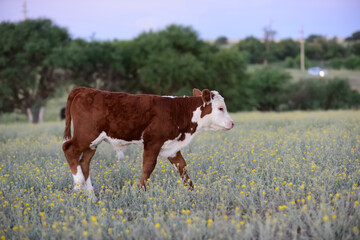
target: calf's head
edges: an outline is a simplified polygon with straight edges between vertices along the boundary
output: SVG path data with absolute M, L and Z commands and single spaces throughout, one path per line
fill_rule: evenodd
M 194 111 L 192 121 L 197 123 L 199 128 L 205 130 L 229 130 L 233 128 L 234 124 L 233 120 L 228 113 L 223 97 L 216 91 L 210 91 L 206 89 L 202 91 L 197 89 L 193 89 L 193 95 L 202 98 L 203 104 L 202 106 L 198 108 Z

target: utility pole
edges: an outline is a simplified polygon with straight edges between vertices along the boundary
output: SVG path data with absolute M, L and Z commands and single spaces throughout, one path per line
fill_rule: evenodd
M 27 7 L 26 0 L 24 0 L 23 5 L 23 10 L 24 20 L 27 20 Z
M 301 71 L 305 71 L 305 57 L 304 40 L 304 33 L 303 26 L 301 26 L 301 30 L 300 47 L 300 67 Z
M 271 23 L 271 21 L 268 27 L 264 27 L 264 36 L 265 52 L 264 61 L 264 65 L 266 65 L 268 64 L 268 60 L 270 53 L 270 46 L 274 39 L 275 34 L 276 36 L 276 31 L 272 30 Z

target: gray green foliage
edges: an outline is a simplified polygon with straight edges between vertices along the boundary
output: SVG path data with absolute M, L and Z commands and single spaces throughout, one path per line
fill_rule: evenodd
M 358 32 L 355 32 L 352 34 L 353 35 L 345 39 L 347 42 L 355 42 L 360 40 L 360 31 L 356 31 Z
M 14 108 L 19 108 L 23 113 L 28 108 L 36 108 L 44 105 L 47 99 L 53 95 L 56 89 L 62 82 L 62 72 L 55 68 L 53 64 L 53 55 L 57 49 L 62 47 L 70 41 L 69 35 L 66 29 L 54 25 L 50 20 L 42 19 L 36 20 L 28 20 L 16 23 L 4 22 L 0 24 L 0 63 L 0 111 L 10 111 Z
M 150 56 L 146 64 L 138 70 L 140 82 L 143 87 L 149 90 L 153 93 L 160 94 L 168 94 L 175 93 L 182 88 L 191 89 L 191 86 L 195 86 L 197 82 L 200 82 L 205 74 L 204 63 L 197 60 L 195 56 L 190 53 L 182 54 L 178 54 L 173 51 L 165 51 L 160 54 Z
M 202 89 L 217 89 L 226 99 L 228 110 L 233 111 L 257 109 L 265 111 L 287 109 L 307 108 L 306 106 L 290 104 L 286 94 L 290 85 L 290 76 L 283 71 L 271 68 L 261 68 L 251 74 L 246 73 L 247 63 L 262 63 L 265 57 L 270 61 L 284 61 L 284 65 L 289 68 L 298 68 L 300 64 L 299 43 L 291 39 L 285 39 L 278 42 L 270 41 L 271 46 L 265 56 L 265 46 L 263 42 L 253 37 L 246 38 L 233 47 L 219 48 L 217 44 L 210 44 L 200 40 L 197 32 L 189 26 L 171 25 L 162 30 L 145 32 L 130 41 L 86 41 L 82 39 L 70 39 L 67 30 L 57 26 L 47 19 L 38 19 L 14 23 L 4 22 L 0 24 L 0 64 L 0 112 L 8 112 L 17 109 L 24 113 L 29 108 L 37 111 L 60 87 L 77 86 L 85 86 L 99 88 L 103 90 L 170 95 L 191 95 L 194 87 Z M 310 35 L 307 40 L 307 50 L 306 67 L 313 66 L 312 60 L 330 59 L 328 64 L 334 68 L 360 69 L 359 55 L 345 55 L 357 51 L 357 41 L 350 42 L 348 50 L 338 44 L 336 39 L 328 39 L 317 35 Z M 358 106 L 355 100 L 348 104 L 339 104 L 345 107 Z M 326 108 L 338 108 L 337 104 L 320 105 Z M 301 82 L 302 86 L 297 87 L 307 89 L 307 82 Z
M 238 43 L 237 46 L 240 52 L 241 51 L 246 52 L 248 57 L 248 62 L 253 63 L 262 63 L 264 59 L 265 47 L 263 43 L 259 40 L 257 38 L 250 36 L 252 37 L 248 37 Z
M 274 58 L 278 60 L 283 60 L 289 57 L 295 58 L 299 53 L 300 51 L 300 46 L 299 42 L 295 42 L 293 39 L 287 38 L 289 39 L 284 39 L 276 43 L 274 43 L 271 50 L 273 55 L 274 55 Z
M 294 58 L 290 57 L 286 57 L 284 63 L 284 67 L 289 68 L 293 68 L 300 69 L 300 56 L 299 54 Z M 312 66 L 313 65 L 309 59 L 305 56 L 305 68 L 308 68 Z
M 345 68 L 350 69 L 360 69 L 360 56 L 352 55 L 350 56 L 344 60 L 344 64 Z
M 333 69 L 340 69 L 343 65 L 343 60 L 339 58 L 332 58 L 334 59 L 330 59 L 328 63 L 329 66 Z
M 164 31 L 154 32 L 145 32 L 135 38 L 133 43 L 137 50 L 134 56 L 134 64 L 137 71 L 137 79 L 140 84 L 142 92 L 161 94 L 173 94 L 179 91 L 186 92 L 190 94 L 193 86 L 198 85 L 204 86 L 207 79 L 205 77 L 205 61 L 208 56 L 219 50 L 205 43 L 199 39 L 196 32 L 190 28 L 176 25 L 170 25 Z
M 206 75 L 209 80 L 203 83 L 205 88 L 205 83 L 207 83 L 210 89 L 215 89 L 219 91 L 223 96 L 226 96 L 227 107 L 231 111 L 251 109 L 251 97 L 250 93 L 248 77 L 246 73 L 246 65 L 244 60 L 242 56 L 234 49 L 229 49 L 220 51 L 209 57 L 207 64 Z
M 360 41 L 356 41 L 358 42 L 351 43 L 350 46 L 350 53 L 356 55 L 356 56 L 360 56 Z
M 290 86 L 289 105 L 291 109 L 311 110 L 326 109 L 347 109 L 356 107 L 360 107 L 360 94 L 356 91 L 351 89 L 349 82 L 345 79 L 334 78 L 329 80 L 325 80 L 320 78 L 313 78 L 309 79 L 303 79 L 296 83 Z
M 247 61 L 254 64 L 262 63 L 266 57 L 269 62 L 274 62 L 285 61 L 285 66 L 293 68 L 296 64 L 290 59 L 296 59 L 300 52 L 300 46 L 299 42 L 292 39 L 285 39 L 278 41 L 273 41 L 270 43 L 271 47 L 265 56 L 265 43 L 254 37 L 247 37 L 236 45 L 239 51 L 243 51 Z M 358 40 L 350 41 L 346 44 L 342 43 L 336 38 L 327 39 L 326 37 L 319 35 L 311 35 L 306 39 L 305 46 L 305 55 L 308 60 L 314 61 L 330 61 L 335 58 L 343 59 L 353 55 L 360 56 L 360 44 Z M 308 65 L 307 61 L 304 62 Z
M 227 37 L 223 36 L 218 37 L 215 41 L 215 44 L 222 46 L 220 45 L 226 45 L 228 44 L 228 40 Z
M 255 105 L 257 109 L 262 111 L 279 110 L 280 105 L 287 99 L 285 99 L 286 87 L 290 83 L 291 75 L 277 68 L 265 67 L 257 71 L 251 75 L 251 80 L 250 85 L 253 92 L 253 96 L 255 101 Z

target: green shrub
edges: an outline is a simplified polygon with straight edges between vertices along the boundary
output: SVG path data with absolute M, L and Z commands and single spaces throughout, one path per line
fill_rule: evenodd
M 349 48 L 349 49 L 352 55 L 353 54 L 357 56 L 360 56 L 360 41 L 356 42 L 351 43 L 351 44 Z
M 290 109 L 313 110 L 320 109 L 324 106 L 325 102 L 326 90 L 325 92 L 326 87 L 325 82 L 321 79 L 316 78 L 312 79 L 303 79 L 295 83 L 290 86 L 289 97 L 289 101 Z
M 351 89 L 351 87 L 347 79 L 343 79 L 335 78 L 328 81 L 326 87 L 326 100 L 325 104 L 324 109 L 347 109 L 360 106 L 360 95 L 358 91 Z
M 311 110 L 326 109 L 344 109 L 355 108 L 360 106 L 360 94 L 356 91 L 351 89 L 351 87 L 347 79 L 341 79 L 337 78 L 331 79 L 327 81 L 323 79 L 315 78 L 311 78 L 309 79 L 303 79 L 298 82 L 291 85 L 289 91 L 289 108 L 292 109 Z
M 295 66 L 295 62 L 294 58 L 290 57 L 286 57 L 285 61 L 284 62 L 285 67 L 288 68 L 294 68 Z
M 330 60 L 329 61 L 328 63 L 329 67 L 330 67 L 334 69 L 340 69 L 342 67 L 343 63 L 343 61 L 339 58 L 334 58 Z
M 265 49 L 265 45 L 258 39 L 252 36 L 250 36 L 241 41 L 237 44 L 236 45 L 239 51 L 247 51 L 248 53 L 250 63 L 263 63 L 264 59 Z
M 350 56 L 344 60 L 344 64 L 345 68 L 354 70 L 355 69 L 360 69 L 360 56 L 357 56 L 354 55 Z
M 269 67 L 265 67 L 256 71 L 251 75 L 250 86 L 253 92 L 253 97 L 255 102 L 255 106 L 258 110 L 265 111 L 269 111 L 278 110 L 280 105 L 284 102 L 286 88 L 290 81 L 291 77 L 288 73 L 280 69 L 276 68 Z
M 228 111 L 238 111 L 251 109 L 252 105 L 248 84 L 248 77 L 246 73 L 246 64 L 242 55 L 235 49 L 225 49 L 209 56 L 205 63 L 205 74 L 198 79 L 197 86 L 202 80 L 204 88 L 215 89 L 221 93 L 225 98 L 227 105 Z

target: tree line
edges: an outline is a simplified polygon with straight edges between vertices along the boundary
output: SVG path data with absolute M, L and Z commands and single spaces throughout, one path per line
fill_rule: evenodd
M 336 37 L 329 39 L 320 35 L 311 35 L 305 39 L 305 45 L 306 67 L 310 67 L 318 64 L 335 69 L 345 68 L 348 69 L 360 69 L 360 31 L 357 31 L 347 38 L 341 44 Z M 284 67 L 296 68 L 300 68 L 300 42 L 290 38 L 277 41 L 266 42 L 266 41 L 249 36 L 235 45 L 236 48 L 243 53 L 248 63 L 256 64 L 263 63 L 265 59 L 270 62 L 284 62 Z M 215 41 L 219 45 L 227 45 L 226 37 L 220 37 Z
M 169 95 L 190 95 L 193 87 L 201 88 L 216 89 L 225 97 L 230 111 L 249 110 L 255 109 L 266 110 L 295 109 L 299 107 L 286 94 L 292 87 L 289 75 L 279 69 L 263 68 L 252 74 L 247 73 L 246 69 L 249 58 L 255 59 L 259 57 L 257 47 L 250 45 L 244 48 L 242 41 L 236 47 L 224 49 L 215 44 L 210 44 L 200 40 L 197 32 L 190 27 L 178 25 L 171 25 L 160 31 L 143 32 L 134 39 L 127 41 L 87 41 L 83 39 L 72 39 L 68 31 L 64 28 L 58 26 L 48 19 L 31 19 L 19 22 L 0 22 L 0 92 L 0 114 L 18 109 L 29 116 L 35 122 L 41 120 L 44 105 L 59 89 L 71 86 L 87 86 L 112 91 L 120 91 L 132 93 L 145 93 Z M 340 80 L 353 98 L 351 101 L 355 101 L 357 92 L 353 92 L 346 80 Z M 296 53 L 286 52 L 282 56 L 292 56 Z M 354 104 L 348 104 L 350 108 Z M 245 39 L 245 43 L 250 41 Z

